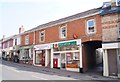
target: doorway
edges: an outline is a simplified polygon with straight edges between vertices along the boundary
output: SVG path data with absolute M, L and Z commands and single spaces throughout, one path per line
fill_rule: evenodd
M 45 66 L 45 51 L 43 50 L 39 50 L 41 51 L 36 51 L 35 54 L 36 54 L 35 59 L 35 63 L 36 65 L 40 65 Z
M 109 64 L 108 62 L 109 71 L 109 75 L 112 76 L 117 76 L 118 72 L 117 65 L 117 50 L 115 49 L 109 49 L 107 50 L 108 54 L 108 58 Z M 112 61 L 111 62 L 111 60 L 112 60 Z
M 83 57 L 83 71 L 85 71 L 97 73 L 102 74 L 103 70 L 103 66 L 102 51 L 102 41 L 90 41 L 82 43 L 83 45 L 82 49 Z
M 61 53 L 61 69 L 65 69 L 66 67 L 66 62 L 65 53 Z

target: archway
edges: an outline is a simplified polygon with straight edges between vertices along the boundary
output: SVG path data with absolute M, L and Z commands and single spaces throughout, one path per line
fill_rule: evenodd
M 83 47 L 82 46 L 83 60 L 83 71 L 87 71 L 91 72 L 92 70 L 92 72 L 101 73 L 101 75 L 103 70 L 102 66 L 103 68 L 102 54 L 102 41 L 87 41 L 89 42 L 84 42 L 82 43 Z

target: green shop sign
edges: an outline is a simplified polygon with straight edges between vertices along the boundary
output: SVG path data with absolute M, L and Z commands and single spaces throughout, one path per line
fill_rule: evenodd
M 58 43 L 58 47 L 64 46 L 75 45 L 77 44 L 77 41 L 74 41 L 70 42 Z

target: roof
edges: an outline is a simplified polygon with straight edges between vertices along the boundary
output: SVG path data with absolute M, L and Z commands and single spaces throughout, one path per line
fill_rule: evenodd
M 24 32 L 23 34 L 26 33 L 40 29 L 46 28 L 54 25 L 59 24 L 64 22 L 64 23 L 69 21 L 78 19 L 79 18 L 80 19 L 87 16 L 88 15 L 89 15 L 99 12 L 99 10 L 100 9 L 97 8 L 93 9 L 80 13 L 70 16 L 63 18 L 53 21 L 43 24 L 40 25 L 36 27 Z
M 101 16 L 114 13 L 120 13 L 120 6 L 118 7 L 116 7 L 112 9 L 107 10 L 103 10 L 100 14 Z
M 11 39 L 17 35 L 13 35 L 8 37 L 7 37 L 3 39 L 3 43 L 4 42 Z

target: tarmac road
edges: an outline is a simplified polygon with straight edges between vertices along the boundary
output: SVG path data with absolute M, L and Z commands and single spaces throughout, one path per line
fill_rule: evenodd
M 0 75 L 1 73 L 0 78 L 2 75 L 2 79 L 1 77 L 0 79 L 4 80 L 110 80 L 108 81 L 119 80 L 116 78 L 112 78 L 104 77 L 100 75 L 84 74 L 73 72 L 63 70 L 57 69 L 53 69 L 42 67 L 36 67 L 31 65 L 27 65 L 23 64 L 15 63 L 7 61 L 2 61 L 2 65 L 0 62 Z M 101 81 L 96 81 L 99 82 L 103 82 Z M 81 81 L 83 82 L 85 81 Z

